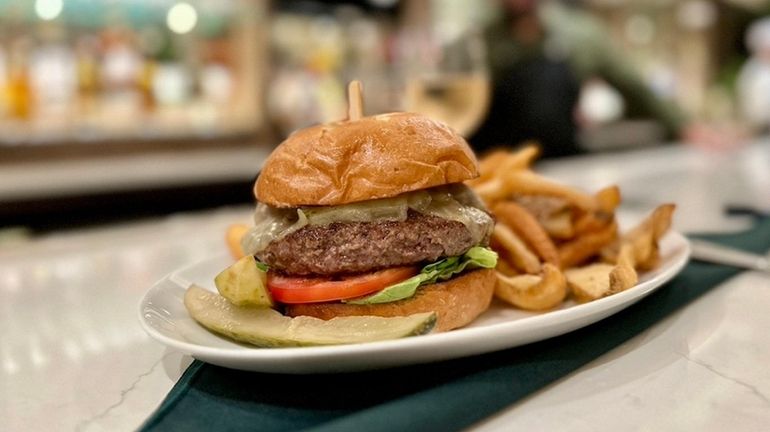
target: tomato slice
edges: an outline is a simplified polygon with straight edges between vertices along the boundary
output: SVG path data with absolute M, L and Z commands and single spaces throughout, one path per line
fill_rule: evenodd
M 316 278 L 298 278 L 279 275 L 268 271 L 267 280 L 267 286 L 275 300 L 282 303 L 310 303 L 331 301 L 357 297 L 372 293 L 391 285 L 409 278 L 418 273 L 418 267 L 396 267 L 359 275 L 345 276 L 340 279 Z

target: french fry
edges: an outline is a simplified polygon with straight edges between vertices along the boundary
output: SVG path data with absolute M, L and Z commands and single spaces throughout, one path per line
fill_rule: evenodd
M 619 251 L 622 239 L 619 237 L 614 241 L 605 246 L 600 250 L 599 255 L 599 261 L 604 263 L 613 264 L 617 263 Z
M 520 170 L 529 168 L 534 160 L 539 155 L 540 151 L 538 146 L 534 144 L 528 144 L 509 154 L 509 156 L 497 169 L 502 172 L 510 170 Z
M 600 211 L 611 215 L 620 204 L 622 199 L 619 187 L 616 185 L 606 187 L 600 190 L 594 195 L 597 202 L 597 206 Z
M 574 228 L 572 218 L 573 210 L 568 202 L 562 198 L 539 195 L 519 195 L 514 197 L 514 201 L 525 209 L 535 217 L 545 230 L 553 239 L 564 240 L 574 237 Z
M 526 209 L 511 201 L 497 203 L 492 210 L 499 221 L 511 228 L 546 262 L 559 266 L 559 254 L 553 242 L 544 229 L 533 216 Z
M 468 182 L 496 216 L 498 223 L 494 229 L 490 245 L 500 253 L 497 268 L 498 282 L 495 294 L 503 300 L 524 309 L 539 310 L 555 307 L 562 301 L 567 290 L 571 289 L 576 299 L 581 302 L 590 301 L 629 289 L 638 283 L 639 272 L 654 268 L 660 261 L 659 240 L 670 227 L 674 204 L 668 204 L 658 207 L 636 227 L 624 235 L 619 236 L 615 212 L 623 199 L 618 185 L 605 187 L 591 194 L 536 174 L 530 168 L 539 151 L 536 145 L 526 145 L 513 152 L 497 150 L 480 161 L 480 177 Z
M 610 289 L 608 295 L 615 294 L 626 290 L 636 285 L 638 281 L 638 274 L 634 268 L 626 265 L 618 265 L 611 270 L 609 277 Z
M 620 247 L 614 264 L 622 265 L 626 265 L 635 268 L 636 266 L 636 261 L 635 253 L 634 249 L 632 245 L 628 243 L 623 243 Z
M 583 303 L 607 296 L 610 292 L 610 275 L 615 268 L 612 264 L 600 263 L 596 263 L 582 267 L 567 269 L 564 273 L 568 285 L 576 301 Z
M 562 244 L 558 247 L 561 264 L 563 268 L 568 268 L 580 264 L 586 260 L 597 254 L 606 246 L 612 243 L 617 238 L 617 223 L 613 220 L 610 224 L 596 231 L 587 233 L 581 236 Z
M 241 239 L 243 236 L 250 228 L 244 224 L 231 224 L 226 231 L 225 238 L 230 254 L 234 259 L 238 260 L 244 256 L 244 252 L 241 245 Z
M 524 241 L 520 238 L 509 228 L 501 224 L 497 224 L 494 229 L 492 236 L 493 241 L 505 250 L 506 257 L 507 255 L 515 267 L 529 274 L 535 274 L 540 272 L 541 264 L 539 259 L 527 246 Z
M 508 277 L 499 273 L 497 275 L 498 279 L 494 294 L 502 300 L 520 308 L 530 310 L 545 310 L 553 308 L 561 304 L 567 294 L 567 282 L 559 268 L 546 262 L 543 266 L 541 275 L 523 275 Z
M 623 245 L 618 257 L 618 263 L 612 270 L 609 275 L 609 294 L 612 294 L 623 291 L 636 285 L 638 281 L 638 275 L 634 267 L 634 260 L 633 251 L 630 245 Z
M 656 241 L 663 237 L 670 228 L 672 223 L 673 215 L 677 205 L 670 203 L 669 203 L 658 206 L 653 212 L 651 218 L 651 222 L 653 226 L 654 236 Z
M 512 198 L 516 203 L 523 207 L 541 221 L 549 217 L 559 214 L 571 214 L 572 210 L 570 203 L 562 198 L 542 195 L 517 195 Z
M 659 263 L 658 240 L 670 229 L 673 213 L 675 209 L 675 204 L 665 204 L 659 206 L 651 212 L 652 213 L 634 228 L 626 234 L 622 236 L 621 245 L 618 250 L 622 249 L 622 244 L 630 244 L 633 250 L 634 262 L 635 268 L 644 271 L 652 269 Z
M 521 274 L 508 260 L 507 256 L 504 254 L 499 254 L 496 269 L 498 272 L 506 276 L 515 276 Z
M 661 238 L 667 231 L 670 227 L 675 206 L 674 204 L 663 204 L 654 209 L 647 217 L 625 235 L 624 238 L 632 238 L 646 235 L 646 233 L 651 232 L 654 239 L 657 240 Z
M 621 292 L 636 285 L 638 281 L 638 276 L 633 266 L 632 260 L 633 252 L 630 247 L 624 247 L 618 258 L 618 264 L 596 263 L 581 267 L 568 269 L 564 272 L 568 285 L 577 301 L 582 303 L 604 297 Z
M 498 178 L 494 178 L 490 180 L 476 187 L 475 186 L 475 191 L 480 198 L 490 207 L 496 202 L 510 195 L 510 189 L 502 179 Z
M 535 145 L 530 144 L 525 146 L 518 150 L 511 153 L 505 150 L 495 150 L 479 162 L 479 177 L 468 181 L 467 184 L 475 188 L 477 193 L 487 205 L 491 205 L 496 201 L 505 198 L 511 194 L 510 189 L 499 179 L 500 173 L 507 172 L 513 170 L 520 170 L 527 169 L 540 152 L 540 148 Z
M 582 213 L 573 224 L 573 230 L 574 236 L 579 236 L 586 233 L 598 231 L 605 227 L 613 221 L 614 215 L 611 213 L 606 213 L 602 211 L 598 211 L 596 212 L 582 212 Z
M 594 198 L 596 202 L 596 211 L 584 211 L 579 215 L 574 223 L 574 235 L 579 236 L 587 232 L 597 231 L 611 223 L 614 217 L 614 212 L 621 201 L 620 189 L 616 186 L 611 186 L 602 189 L 595 194 Z
M 511 156 L 509 151 L 501 149 L 499 149 L 487 154 L 483 159 L 479 161 L 479 177 L 466 181 L 469 185 L 476 187 L 486 182 L 495 178 L 499 174 L 499 169 Z
M 624 243 L 630 245 L 633 251 L 635 267 L 641 269 L 653 267 L 656 262 L 659 253 L 652 229 L 648 227 L 650 229 L 639 231 L 633 236 L 627 238 L 621 241 L 621 248 Z
M 579 190 L 546 178 L 528 170 L 507 171 L 500 175 L 509 193 L 514 193 L 528 195 L 545 195 L 563 198 L 581 209 L 591 211 L 596 209 L 597 205 L 595 198 L 588 194 Z
M 553 238 L 559 240 L 564 240 L 569 239 L 575 236 L 575 231 L 572 219 L 571 212 L 560 212 L 539 220 L 546 232 Z

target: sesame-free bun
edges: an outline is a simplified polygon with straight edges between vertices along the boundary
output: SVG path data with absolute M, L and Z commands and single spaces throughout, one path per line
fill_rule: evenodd
M 286 305 L 285 313 L 290 316 L 311 316 L 326 320 L 341 316 L 381 316 L 385 317 L 404 316 L 425 312 L 437 312 L 437 321 L 435 331 L 446 331 L 467 325 L 489 308 L 497 279 L 494 269 L 478 269 L 463 274 L 450 280 L 421 287 L 413 297 L 395 302 L 368 305 L 346 304 L 340 302 L 295 304 Z
M 422 115 L 410 113 L 392 113 L 314 126 L 296 131 L 277 147 L 266 161 L 254 188 L 255 195 L 258 200 L 272 207 L 331 206 L 379 198 L 392 197 L 403 193 L 451 183 L 461 182 L 478 176 L 477 160 L 466 141 L 449 127 Z

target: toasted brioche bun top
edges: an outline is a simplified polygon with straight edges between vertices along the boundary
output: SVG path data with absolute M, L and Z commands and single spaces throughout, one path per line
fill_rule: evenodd
M 466 141 L 448 126 L 421 115 L 410 113 L 391 113 L 347 121 L 320 125 L 298 130 L 281 143 L 267 159 L 254 188 L 254 194 L 259 201 L 274 207 L 330 206 L 380 198 L 392 197 L 403 193 L 451 183 L 461 182 L 478 176 L 477 160 Z

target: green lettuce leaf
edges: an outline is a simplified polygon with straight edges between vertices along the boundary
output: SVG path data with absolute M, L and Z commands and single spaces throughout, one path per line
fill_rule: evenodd
M 348 300 L 341 300 L 345 303 L 354 304 L 367 304 L 384 303 L 396 301 L 413 296 L 418 288 L 424 283 L 427 278 L 425 274 L 421 273 L 396 284 L 387 287 L 371 295 Z
M 392 302 L 412 297 L 419 287 L 448 279 L 464 271 L 479 268 L 495 268 L 497 260 L 497 253 L 485 247 L 475 246 L 461 256 L 449 257 L 425 266 L 419 274 L 396 284 L 387 287 L 369 296 L 348 300 L 343 300 L 344 303 L 355 304 L 371 304 Z

